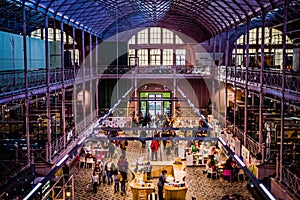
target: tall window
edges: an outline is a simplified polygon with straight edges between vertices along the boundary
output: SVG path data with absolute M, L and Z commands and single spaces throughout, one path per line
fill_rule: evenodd
M 136 38 L 135 34 L 129 41 L 128 44 L 135 44 L 136 42 L 135 43 Z
M 172 44 L 174 43 L 173 39 L 174 39 L 173 35 L 174 36 L 173 32 L 170 31 L 166 29 L 163 29 L 163 44 Z
M 164 49 L 163 52 L 163 65 L 173 65 L 173 49 Z
M 139 65 L 142 66 L 148 65 L 148 50 L 146 49 L 139 49 L 138 51 Z
M 141 31 L 138 33 L 138 44 L 148 44 L 148 29 L 145 29 Z
M 138 57 L 140 66 L 149 64 L 152 65 L 172 65 L 176 64 L 185 65 L 186 61 L 186 50 L 182 49 L 182 44 L 185 44 L 180 37 L 174 32 L 170 30 L 158 27 L 149 27 L 151 28 L 146 28 L 140 31 L 131 37 L 129 41 L 128 40 L 129 54 L 131 54 L 136 50 L 138 51 Z M 176 63 L 174 63 L 174 55 L 176 52 Z M 127 56 L 132 57 L 132 55 Z M 147 48 L 147 50 L 144 49 Z
M 128 61 L 130 66 L 135 66 L 136 64 L 135 54 L 135 50 L 133 49 L 129 49 L 128 56 L 129 54 L 129 58 Z
M 185 61 L 186 51 L 185 49 L 177 49 L 176 52 L 176 65 L 185 65 Z
M 161 28 L 157 28 L 153 27 L 155 28 L 150 28 L 150 43 L 153 44 L 160 44 L 161 42 Z
M 249 67 L 261 67 L 261 49 L 256 47 L 257 42 L 259 46 L 262 42 L 261 36 L 262 30 L 261 26 L 260 28 L 255 28 L 249 31 L 249 42 L 250 46 L 249 51 Z M 277 68 L 282 67 L 282 49 L 280 48 L 277 49 L 265 47 L 265 52 L 264 67 L 273 67 Z M 271 44 L 276 45 L 282 45 L 282 31 L 272 28 L 265 28 L 265 38 L 263 38 L 265 45 Z M 235 54 L 235 48 L 232 53 L 233 57 L 232 61 L 235 60 L 236 64 L 239 65 L 245 66 L 245 62 L 246 54 L 242 48 L 237 49 L 237 57 L 235 58 L 236 52 Z M 288 60 L 287 65 L 291 65 L 292 59 L 293 49 L 287 49 L 286 51 Z M 238 38 L 237 43 L 239 45 L 243 45 L 245 35 L 242 35 Z M 288 36 L 286 42 L 288 44 L 292 44 L 292 41 Z M 257 41 L 257 36 L 259 37 Z
M 160 49 L 151 49 L 150 52 L 150 65 L 160 65 L 161 55 Z
M 181 38 L 177 35 L 175 37 L 175 43 L 178 44 L 183 44 L 183 42 Z
M 40 39 L 43 31 L 43 36 L 45 36 L 45 29 L 38 29 L 32 32 L 31 33 L 31 37 L 32 37 Z M 48 40 L 50 41 L 54 41 L 54 29 L 52 28 L 48 28 Z M 68 39 L 68 43 L 71 44 L 73 43 L 73 39 L 70 35 L 68 38 L 66 34 L 64 31 L 63 38 L 65 43 L 67 43 L 67 39 Z M 57 29 L 56 30 L 55 34 L 56 40 L 57 41 L 61 41 L 61 30 Z M 74 41 L 75 43 L 76 45 L 76 41 Z
M 60 45 L 62 44 L 58 43 L 61 41 L 61 31 L 60 29 L 56 29 L 56 31 L 52 28 L 48 28 L 48 40 L 50 44 L 50 66 L 55 66 L 59 65 L 57 61 L 61 59 L 60 58 L 58 55 L 60 54 Z M 31 37 L 41 39 L 42 34 L 45 38 L 45 29 L 38 29 L 32 32 L 31 33 Z M 73 52 L 73 49 L 65 49 L 71 52 L 71 61 L 75 60 L 75 62 L 79 63 L 79 50 L 77 49 L 76 48 Z M 67 44 L 68 43 L 71 47 L 73 43 L 73 39 L 69 34 L 68 37 L 64 31 L 63 35 L 63 39 L 65 44 Z M 74 39 L 74 43 L 77 44 L 75 40 Z M 72 64 L 75 65 L 75 63 Z M 55 40 L 56 42 L 53 41 Z M 74 57 L 75 54 L 75 59 Z

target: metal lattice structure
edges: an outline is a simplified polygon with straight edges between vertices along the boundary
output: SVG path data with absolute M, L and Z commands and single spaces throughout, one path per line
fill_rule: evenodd
M 163 27 L 181 32 L 200 42 L 239 25 L 247 21 L 260 16 L 264 13 L 268 13 L 267 20 L 270 25 L 282 23 L 282 8 L 284 1 L 280 0 L 218 0 L 214 1 L 208 0 L 142 0 L 82 0 L 78 1 L 64 0 L 2 0 L 0 4 L 0 28 L 11 32 L 22 33 L 22 18 L 23 4 L 26 8 L 27 22 L 27 34 L 37 29 L 45 26 L 43 18 L 47 15 L 56 20 L 85 31 L 104 39 L 123 31 L 154 26 Z M 289 1 L 289 20 L 299 17 L 299 0 Z

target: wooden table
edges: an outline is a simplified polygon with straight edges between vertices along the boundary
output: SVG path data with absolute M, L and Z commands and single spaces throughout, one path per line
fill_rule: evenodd
M 147 183 L 143 186 L 141 186 L 141 185 L 137 183 L 131 182 L 130 185 L 133 197 L 133 200 L 147 199 L 147 196 L 156 190 L 155 189 L 155 188 L 153 183 Z
M 133 197 L 133 200 L 147 199 L 148 194 L 150 194 L 155 191 L 155 187 L 153 183 L 146 183 L 142 185 L 138 183 L 138 181 L 142 181 L 145 182 L 146 176 L 146 174 L 142 172 L 134 172 L 132 169 L 132 173 L 134 174 L 134 180 L 131 181 L 130 184 L 131 189 Z

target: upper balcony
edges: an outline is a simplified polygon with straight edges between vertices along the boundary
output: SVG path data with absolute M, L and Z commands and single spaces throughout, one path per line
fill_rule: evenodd
M 224 66 L 218 67 L 214 70 L 209 66 L 195 67 L 197 66 L 140 66 L 135 68 L 128 66 L 112 66 L 108 67 L 104 67 L 92 68 L 88 67 L 76 69 L 70 68 L 64 70 L 64 72 L 59 68 L 49 70 L 49 82 L 48 86 L 46 77 L 47 71 L 44 69 L 28 70 L 28 89 L 31 95 L 47 92 L 47 85 L 49 88 L 50 92 L 65 87 L 69 87 L 77 83 L 95 79 L 115 79 L 120 77 L 130 79 L 134 78 L 139 79 L 151 78 L 170 79 L 210 78 L 214 77 L 224 83 L 226 79 L 225 73 L 226 71 Z M 24 71 L 7 71 L 3 72 L 0 72 L 0 104 L 14 99 L 25 98 L 26 93 L 25 76 Z M 263 70 L 263 92 L 281 97 L 282 92 L 282 72 L 278 70 Z M 286 72 L 284 78 L 285 93 L 285 98 L 295 101 L 300 101 L 300 75 L 289 72 Z M 243 67 L 227 67 L 227 83 L 234 84 L 240 87 L 244 87 L 246 82 L 246 69 Z M 260 87 L 260 69 L 248 69 L 248 89 L 259 91 Z
M 262 88 L 264 93 L 271 94 L 280 97 L 282 96 L 282 70 L 275 70 L 269 69 L 271 70 L 263 70 L 262 79 Z M 291 72 L 287 70 L 284 75 L 284 95 L 285 99 L 288 99 L 294 101 L 300 101 L 300 74 Z M 244 87 L 246 82 L 246 68 L 242 67 L 227 67 L 227 83 L 232 83 L 232 84 L 236 83 L 236 86 Z M 248 88 L 259 92 L 260 86 L 260 69 L 253 69 L 251 67 L 248 71 Z M 226 80 L 225 75 L 225 67 L 220 67 L 219 72 L 220 70 L 220 80 Z

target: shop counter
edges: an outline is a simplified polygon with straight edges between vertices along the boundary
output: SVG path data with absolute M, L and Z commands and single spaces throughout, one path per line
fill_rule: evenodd
M 175 164 L 171 161 L 164 162 L 160 161 L 151 162 L 152 167 L 152 171 L 151 176 L 154 177 L 159 177 L 163 169 L 167 170 L 167 175 L 169 179 L 169 184 L 164 185 L 165 199 L 168 200 L 185 200 L 186 193 L 188 188 L 186 184 L 184 178 L 185 180 L 186 173 L 184 170 L 186 166 L 185 163 L 179 164 Z M 134 171 L 135 167 L 133 164 L 129 167 L 133 174 L 134 178 L 129 184 L 131 188 L 133 196 L 133 200 L 146 199 L 148 195 L 155 191 L 155 185 L 157 182 L 153 183 L 150 181 L 146 180 L 146 175 L 143 171 L 138 172 Z
M 172 165 L 173 169 L 173 176 L 175 176 L 171 178 L 173 182 L 168 183 L 170 184 L 165 184 L 164 188 L 165 196 L 165 200 L 185 200 L 186 194 L 188 188 L 185 182 L 185 179 L 186 173 L 184 170 L 186 166 L 184 162 L 183 164 L 174 164 Z
M 165 196 L 165 200 L 185 200 L 188 187 L 186 186 L 181 186 L 181 187 L 165 185 L 164 188 Z

